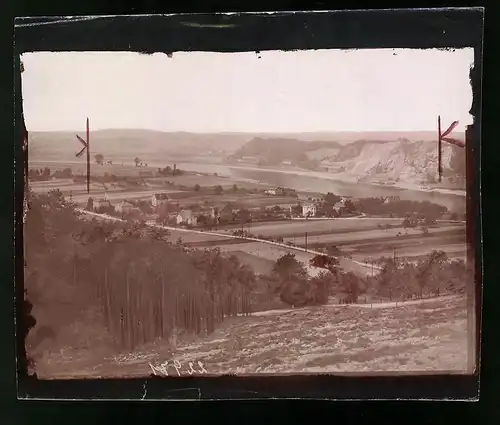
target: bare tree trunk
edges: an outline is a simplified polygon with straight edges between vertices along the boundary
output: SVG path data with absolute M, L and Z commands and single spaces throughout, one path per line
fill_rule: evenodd
M 104 284 L 105 294 L 106 316 L 106 321 L 112 335 L 113 335 L 113 339 L 115 339 L 115 332 L 111 308 L 109 291 L 108 274 L 108 269 L 106 266 L 104 273 Z
M 130 349 L 132 339 L 130 321 L 130 289 L 129 274 L 127 269 L 126 280 L 126 293 L 125 314 L 125 318 L 126 338 L 126 342 L 128 348 L 129 346 Z
M 165 338 L 165 286 L 163 270 L 162 268 L 160 271 L 161 298 L 160 296 L 160 332 L 161 338 Z

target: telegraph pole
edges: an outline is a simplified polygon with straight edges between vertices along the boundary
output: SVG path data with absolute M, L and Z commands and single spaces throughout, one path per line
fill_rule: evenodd
M 87 165 L 87 192 L 90 193 L 90 146 L 89 125 L 89 118 L 87 118 L 86 123 L 86 133 L 87 149 L 86 153 Z
M 441 142 L 442 144 L 441 136 L 442 138 L 441 131 L 441 119 L 439 115 L 438 118 L 438 178 L 440 183 L 442 180 L 442 156 L 441 158 L 442 153 Z
M 307 253 L 308 249 L 308 238 L 307 240 L 308 235 L 306 231 L 305 233 L 305 249 Z
M 89 120 L 87 117 L 86 124 L 86 140 L 83 140 L 80 136 L 76 135 L 76 137 L 84 147 L 83 147 L 81 151 L 76 154 L 76 157 L 80 157 L 85 151 L 86 149 L 86 157 L 87 165 L 86 163 L 87 175 L 87 192 L 90 193 L 90 150 L 89 143 L 90 145 L 89 124 Z
M 442 133 L 441 130 L 441 119 L 438 114 L 438 170 L 439 182 L 443 181 L 442 180 L 442 142 L 444 141 L 455 145 L 464 148 L 466 144 L 459 140 L 447 136 L 458 126 L 459 122 L 455 120 L 448 128 L 447 130 Z

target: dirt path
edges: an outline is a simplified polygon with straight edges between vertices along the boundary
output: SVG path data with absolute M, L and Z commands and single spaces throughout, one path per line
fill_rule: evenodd
M 365 308 L 372 309 L 381 309 L 402 307 L 432 303 L 443 301 L 444 302 L 458 299 L 461 297 L 458 295 L 450 295 L 446 296 L 442 296 L 438 297 L 426 298 L 414 300 L 402 301 L 375 303 L 366 303 L 348 304 L 349 307 Z
M 426 304 L 428 303 L 445 302 L 461 299 L 461 295 L 447 295 L 449 296 L 444 296 L 405 301 L 385 302 L 340 304 L 332 302 L 326 305 L 326 307 L 360 308 L 367 309 L 382 309 L 403 307 Z M 268 310 L 252 313 L 252 316 L 262 317 L 265 316 L 284 314 L 299 310 L 297 309 L 274 309 L 272 310 Z

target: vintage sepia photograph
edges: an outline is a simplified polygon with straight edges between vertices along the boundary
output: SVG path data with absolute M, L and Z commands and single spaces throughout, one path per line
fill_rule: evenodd
M 339 49 L 222 53 L 197 51 L 145 54 L 130 52 L 39 52 L 22 54 L 22 96 L 28 148 L 24 224 L 24 288 L 35 323 L 24 340 L 30 372 L 40 379 L 92 379 L 176 376 L 412 373 L 472 373 L 476 364 L 474 321 L 474 247 L 467 237 L 466 129 L 473 123 L 470 71 L 474 64 L 474 48 L 449 49 Z

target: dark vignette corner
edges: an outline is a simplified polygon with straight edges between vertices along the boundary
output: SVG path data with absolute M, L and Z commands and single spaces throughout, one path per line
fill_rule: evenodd
M 289 50 L 331 48 L 450 48 L 475 47 L 475 64 L 470 75 L 474 99 L 471 111 L 475 118 L 474 124 L 468 129 L 469 139 L 473 142 L 467 156 L 468 170 L 472 175 L 468 208 L 473 226 L 468 225 L 469 236 L 476 246 L 476 299 L 481 300 L 481 259 L 479 207 L 481 71 L 483 10 L 476 8 L 467 10 L 417 11 L 398 11 L 323 13 L 307 13 L 264 15 L 191 15 L 102 18 L 54 23 L 51 18 L 35 18 L 17 21 L 15 61 L 16 107 L 15 135 L 16 175 L 15 195 L 16 209 L 16 295 L 19 398 L 70 398 L 183 399 L 296 397 L 353 399 L 372 398 L 386 399 L 439 398 L 470 399 L 478 396 L 478 376 L 441 375 L 378 377 L 307 376 L 303 375 L 272 377 L 237 377 L 165 379 L 158 378 L 96 381 L 41 381 L 27 374 L 28 361 L 24 346 L 24 338 L 34 323 L 29 302 L 24 301 L 22 225 L 24 190 L 24 170 L 27 165 L 27 149 L 23 150 L 26 134 L 22 106 L 19 54 L 32 51 L 82 51 L 86 50 L 133 51 L 144 53 L 164 52 L 168 54 L 181 50 L 234 52 L 238 51 Z M 477 313 L 481 314 L 481 306 L 476 303 Z
M 15 163 L 14 176 L 14 226 L 15 244 L 14 248 L 15 262 L 14 276 L 15 280 L 15 301 L 16 323 L 16 356 L 17 364 L 16 371 L 18 379 L 18 397 L 26 396 L 23 392 L 21 383 L 27 378 L 28 368 L 31 361 L 26 354 L 25 339 L 29 332 L 36 324 L 36 320 L 31 314 L 32 306 L 25 291 L 24 282 L 23 229 L 23 220 L 25 204 L 25 177 L 27 173 L 28 162 L 27 133 L 24 118 L 21 87 L 21 78 L 22 66 L 19 53 L 15 49 L 14 54 L 14 99 L 15 113 L 14 156 Z M 36 380 L 36 374 L 32 377 Z
M 474 262 L 475 291 L 472 297 L 469 297 L 473 303 L 468 311 L 475 314 L 475 320 L 473 332 L 474 336 L 471 347 L 477 352 L 475 374 L 479 378 L 481 362 L 481 333 L 482 311 L 483 273 L 482 219 L 481 214 L 482 201 L 481 186 L 481 157 L 482 145 L 481 141 L 482 105 L 481 95 L 482 85 L 482 45 L 474 49 L 474 63 L 470 71 L 470 80 L 473 96 L 470 112 L 474 119 L 473 124 L 466 129 L 466 168 L 467 196 L 466 205 L 467 227 L 466 231 L 469 250 L 474 251 L 467 254 Z

